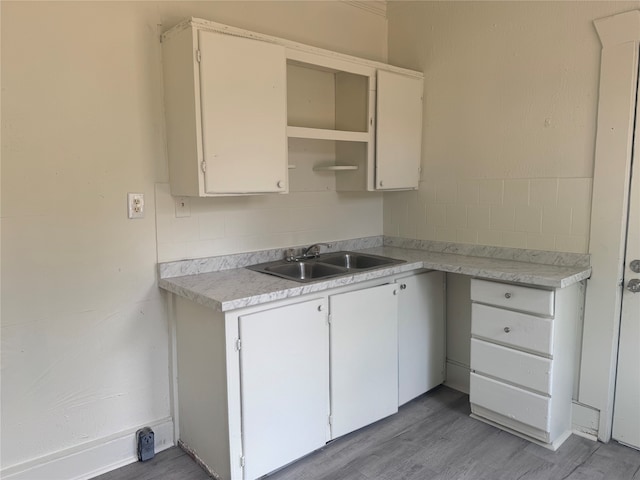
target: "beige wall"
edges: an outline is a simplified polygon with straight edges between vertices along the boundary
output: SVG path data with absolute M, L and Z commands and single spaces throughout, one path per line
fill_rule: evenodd
M 386 58 L 386 19 L 340 2 L 7 2 L 2 3 L 2 468 L 60 453 L 170 416 L 168 327 L 165 301 L 156 284 L 156 213 L 163 259 L 217 254 L 246 249 L 263 248 L 298 240 L 293 232 L 288 238 L 263 235 L 264 204 L 257 198 L 233 200 L 210 199 L 192 202 L 192 217 L 181 224 L 171 224 L 172 201 L 164 189 L 168 180 L 162 102 L 160 31 L 191 15 L 377 60 Z M 382 199 L 374 196 L 370 200 L 328 193 L 269 200 L 271 219 L 286 215 L 287 221 L 307 207 L 311 217 L 322 204 L 339 211 L 338 220 L 344 222 L 346 212 L 374 214 L 372 224 L 353 228 L 348 235 L 382 233 Z M 146 217 L 140 221 L 126 219 L 126 192 L 146 193 Z M 318 240 L 337 235 L 337 228 L 322 210 Z
M 601 46 L 592 20 L 640 7 L 640 2 L 482 2 L 390 2 L 388 7 L 389 29 L 389 63 L 425 71 L 425 84 L 422 175 L 419 192 L 384 194 L 384 234 L 416 238 L 583 253 L 588 250 Z M 468 387 L 470 311 L 458 306 L 470 304 L 468 277 L 448 274 L 448 367 L 455 387 Z M 597 337 L 598 333 L 585 330 L 585 338 Z M 607 386 L 591 385 L 597 391 Z
M 425 83 L 422 176 L 419 193 L 385 194 L 384 217 L 384 234 L 436 240 L 583 253 L 588 251 L 588 239 L 598 91 L 600 44 L 592 23 L 594 19 L 639 7 L 639 2 L 484 2 L 390 2 L 388 7 L 389 27 L 389 62 L 425 72 Z

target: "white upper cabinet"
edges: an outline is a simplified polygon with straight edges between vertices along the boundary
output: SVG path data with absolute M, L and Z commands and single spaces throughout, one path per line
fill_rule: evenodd
M 422 73 L 325 50 L 204 20 L 191 18 L 170 29 L 162 36 L 166 124 L 171 190 L 172 195 L 201 196 L 282 193 L 289 192 L 288 169 L 296 167 L 294 177 L 307 181 L 293 186 L 293 191 L 313 189 L 315 176 L 335 175 L 331 189 L 339 191 L 368 191 L 414 189 L 418 188 L 422 124 Z
M 225 194 L 263 192 L 281 192 L 286 190 L 287 166 L 286 125 L 286 64 L 284 50 L 282 46 L 211 32 L 199 31 L 200 65 L 200 86 L 202 115 L 203 153 L 206 164 L 205 173 L 205 190 L 207 194 Z
M 377 117 L 376 140 L 376 189 L 382 190 L 418 188 L 420 172 L 422 128 L 422 111 L 423 79 L 404 75 L 393 72 L 377 70 Z
M 164 37 L 163 56 L 164 61 L 165 101 L 171 191 L 173 195 L 202 196 L 281 192 L 287 192 L 286 95 L 286 64 L 284 47 L 260 41 L 192 28 L 181 29 Z

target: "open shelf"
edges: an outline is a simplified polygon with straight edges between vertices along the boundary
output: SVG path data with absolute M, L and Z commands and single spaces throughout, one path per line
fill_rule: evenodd
M 338 130 L 325 129 L 301 127 L 287 126 L 287 133 L 288 137 L 313 139 L 342 141 L 365 142 L 369 140 L 369 132 L 342 131 Z
M 356 165 L 329 165 L 325 166 L 321 166 L 313 167 L 313 171 L 351 171 L 358 170 L 358 166 Z

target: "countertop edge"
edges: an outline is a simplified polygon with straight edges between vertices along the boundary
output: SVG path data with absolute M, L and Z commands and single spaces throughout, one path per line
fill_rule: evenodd
M 516 272 L 505 269 L 465 265 L 464 258 L 475 258 L 462 255 L 455 255 L 458 262 L 447 263 L 425 260 L 409 260 L 404 263 L 330 279 L 303 284 L 293 281 L 289 281 L 271 291 L 266 291 L 252 295 L 239 295 L 238 297 L 226 300 L 216 298 L 180 284 L 180 278 L 198 276 L 192 275 L 159 279 L 158 287 L 207 307 L 223 312 L 264 304 L 271 302 L 324 291 L 344 286 L 420 270 L 435 270 L 492 280 L 520 283 L 549 288 L 565 288 L 589 278 L 592 267 L 561 267 L 545 266 L 555 270 L 569 270 L 564 274 L 545 275 L 537 273 Z M 265 275 L 255 271 L 255 275 Z

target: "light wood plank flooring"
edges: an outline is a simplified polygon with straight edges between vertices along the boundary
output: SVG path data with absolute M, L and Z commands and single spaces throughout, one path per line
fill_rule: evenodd
M 640 452 L 613 442 L 605 445 L 572 435 L 557 452 L 552 452 L 469 417 L 468 396 L 445 387 L 440 387 L 402 407 L 397 414 L 332 442 L 325 447 L 265 478 L 267 480 L 545 480 L 640 480 Z M 101 476 L 96 480 L 205 480 L 209 477 L 181 450 L 173 448 L 159 454 L 149 462 L 133 464 Z

